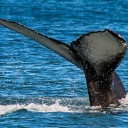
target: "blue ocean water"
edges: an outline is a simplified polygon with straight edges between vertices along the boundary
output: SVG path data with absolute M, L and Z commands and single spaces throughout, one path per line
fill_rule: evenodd
M 72 64 L 36 42 L 4 27 L 0 26 L 0 127 L 7 128 L 45 128 L 49 127 L 60 128 L 77 128 L 79 127 L 84 128 L 88 127 L 93 128 L 97 127 L 100 128 L 117 128 L 128 127 L 128 96 L 120 102 L 122 102 L 121 106 L 109 108 L 108 110 L 102 110 L 97 107 L 89 107 L 88 94 L 84 74 L 82 71 Z M 81 35 L 94 30 L 102 30 L 106 28 L 112 29 L 128 40 L 127 32 L 128 28 L 128 20 L 127 16 L 128 12 L 128 4 L 127 0 L 88 0 L 90 1 L 80 0 L 61 1 L 59 0 L 24 0 L 20 1 L 16 0 L 0 0 L 0 18 L 18 22 L 27 26 L 48 36 L 64 42 L 68 44 L 77 39 Z M 117 71 L 128 93 L 128 52 L 127 52 L 123 61 L 117 69 Z

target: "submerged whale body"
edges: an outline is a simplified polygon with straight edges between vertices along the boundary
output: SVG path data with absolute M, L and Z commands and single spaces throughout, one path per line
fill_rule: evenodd
M 91 106 L 99 106 L 99 105 L 103 108 L 107 107 L 111 104 L 118 104 L 121 98 L 125 98 L 126 94 L 125 88 L 124 87 L 119 77 L 115 71 L 115 70 L 121 62 L 125 55 L 126 51 L 126 42 L 121 36 L 114 32 L 108 29 L 103 30 L 105 31 L 100 31 L 92 32 L 83 35 L 75 41 L 74 41 L 69 45 L 66 44 L 62 42 L 48 37 L 37 32 L 22 25 L 18 23 L 0 19 L 0 24 L 15 31 L 24 35 L 34 40 L 58 54 L 78 67 L 78 68 L 82 69 L 85 74 L 85 75 L 88 91 L 90 103 Z

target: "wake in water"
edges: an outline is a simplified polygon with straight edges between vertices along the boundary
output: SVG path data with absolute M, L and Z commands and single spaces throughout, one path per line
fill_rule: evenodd
M 25 110 L 33 112 L 41 112 L 45 113 L 50 112 L 59 112 L 76 113 L 86 113 L 84 114 L 91 113 L 102 113 L 104 114 L 109 113 L 113 113 L 128 112 L 128 96 L 127 94 L 126 98 L 121 100 L 120 103 L 122 103 L 118 106 L 110 106 L 109 108 L 105 109 L 103 109 L 99 106 L 91 107 L 89 106 L 89 102 L 87 98 L 54 98 L 50 97 L 44 98 L 39 98 L 39 101 L 36 99 L 37 102 L 32 103 L 20 103 L 4 105 L 0 105 L 0 116 L 6 115 L 6 114 L 15 112 L 19 110 Z M 42 103 L 41 104 L 38 102 L 41 101 L 42 99 Z M 32 98 L 31 100 L 33 101 Z M 29 101 L 30 102 L 30 98 Z

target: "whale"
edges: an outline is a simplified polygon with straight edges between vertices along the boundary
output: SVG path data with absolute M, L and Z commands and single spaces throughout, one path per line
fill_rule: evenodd
M 1 25 L 21 34 L 39 43 L 52 51 L 56 53 L 70 62 L 75 65 L 82 70 L 85 76 L 88 92 L 90 104 L 90 106 L 101 106 L 102 108 L 106 108 L 113 104 L 115 105 L 119 105 L 121 99 L 126 97 L 126 91 L 124 86 L 119 76 L 115 70 L 119 66 L 123 59 L 126 53 L 126 40 L 117 33 L 109 29 L 105 29 L 100 31 L 93 31 L 82 35 L 77 39 L 76 40 L 71 42 L 70 45 L 66 44 L 61 41 L 54 39 L 40 33 L 21 24 L 16 22 L 3 19 L 0 19 L 0 25 Z

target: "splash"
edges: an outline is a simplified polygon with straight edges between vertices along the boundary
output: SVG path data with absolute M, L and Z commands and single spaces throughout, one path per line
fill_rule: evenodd
M 33 102 L 24 104 L 19 103 L 8 105 L 0 105 L 0 116 L 2 116 L 11 113 L 21 110 L 25 110 L 33 112 L 43 112 L 41 113 L 55 112 L 78 113 L 92 114 L 97 113 L 108 114 L 115 113 L 128 112 L 128 93 L 126 97 L 126 98 L 121 100 L 120 103 L 121 104 L 117 106 L 113 105 L 106 109 L 102 109 L 100 106 L 95 106 L 91 107 L 89 106 L 89 102 L 87 98 L 83 97 L 79 98 L 46 98 L 39 99 L 39 101 L 42 100 L 42 103 L 37 102 Z
M 71 109 L 65 106 L 60 105 L 59 100 L 57 100 L 54 104 L 50 105 L 43 104 L 39 104 L 31 103 L 27 105 L 22 104 L 8 105 L 0 105 L 0 116 L 6 115 L 7 114 L 12 113 L 16 111 L 25 109 L 26 110 L 34 112 L 72 112 L 72 110 L 69 110 Z
M 91 107 L 89 106 L 85 106 L 84 112 L 87 113 L 93 113 L 91 114 L 95 113 L 110 114 L 116 114 L 124 112 L 128 112 L 128 95 L 127 93 L 126 98 L 122 99 L 119 101 L 121 103 L 119 105 L 115 105 L 113 104 L 109 107 L 105 109 L 101 108 L 101 106 L 95 106 Z
M 0 116 L 10 113 L 14 112 L 18 110 L 22 109 L 20 105 L 0 105 Z
M 72 112 L 68 107 L 60 105 L 59 100 L 58 100 L 54 103 L 56 104 L 49 105 L 43 104 L 41 105 L 32 103 L 26 106 L 24 106 L 24 110 L 25 109 L 29 111 L 38 112 Z

